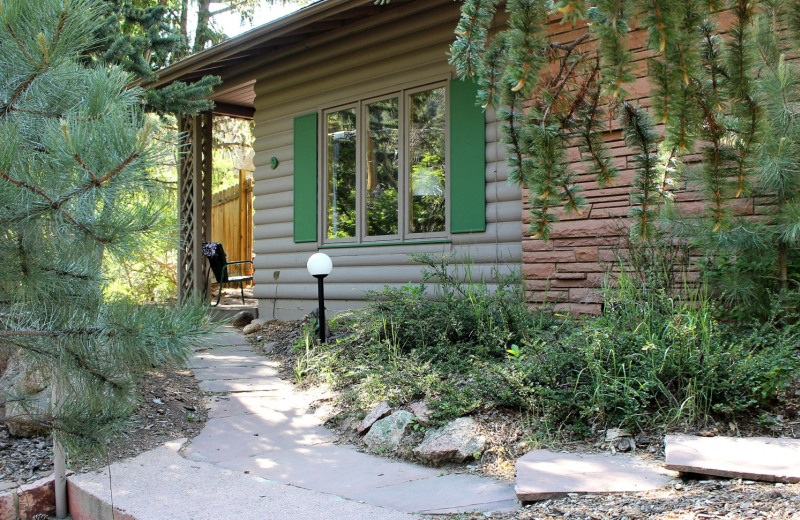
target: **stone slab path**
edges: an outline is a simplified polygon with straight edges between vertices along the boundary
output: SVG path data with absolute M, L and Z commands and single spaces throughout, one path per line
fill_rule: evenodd
M 623 455 L 566 453 L 556 453 L 545 450 L 533 450 L 517 460 L 516 466 L 517 476 L 516 494 L 520 501 L 536 501 L 563 497 L 570 493 L 593 494 L 648 491 L 662 487 L 673 477 L 672 473 L 651 466 L 636 458 Z
M 181 439 L 134 458 L 111 465 L 115 520 L 266 520 L 290 520 L 311 519 L 334 520 L 348 519 L 359 520 L 413 520 L 413 516 L 400 512 L 347 500 L 336 496 L 283 485 L 237 471 L 221 469 L 213 465 L 193 462 L 181 456 L 178 452 L 185 439 Z M 69 482 L 70 515 L 75 520 L 111 520 L 109 477 L 107 468 L 99 472 L 72 477 Z
M 308 519 L 411 518 L 413 513 L 438 514 L 476 511 L 509 511 L 518 507 L 512 485 L 468 475 L 443 475 L 435 469 L 390 460 L 359 452 L 351 446 L 334 444 L 332 435 L 317 417 L 307 411 L 312 400 L 294 392 L 292 384 L 279 378 L 277 365 L 253 352 L 243 337 L 232 333 L 217 337 L 215 348 L 198 351 L 190 362 L 202 389 L 218 394 L 211 404 L 208 421 L 200 434 L 177 454 L 175 446 L 161 448 L 122 463 L 112 464 L 115 503 L 137 520 L 160 520 L 168 502 L 171 518 L 192 520 L 228 518 Z M 108 474 L 89 474 L 74 478 L 72 483 L 97 494 L 107 493 Z
M 672 470 L 707 475 L 774 482 L 795 483 L 800 482 L 800 440 L 784 438 L 769 438 L 765 437 L 749 438 L 681 436 L 669 435 L 665 439 L 666 449 L 666 467 Z

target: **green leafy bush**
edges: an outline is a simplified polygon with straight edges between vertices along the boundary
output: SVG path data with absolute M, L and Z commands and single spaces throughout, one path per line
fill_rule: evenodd
M 605 305 L 603 316 L 580 320 L 545 309 L 530 310 L 518 276 L 495 273 L 496 285 L 471 281 L 470 271 L 424 255 L 412 258 L 423 263 L 424 283 L 399 289 L 388 288 L 370 295 L 372 303 L 363 310 L 335 318 L 333 327 L 342 333 L 334 344 L 303 347 L 304 374 L 342 390 L 356 407 L 364 409 L 382 399 L 397 404 L 424 397 L 432 407 L 434 421 L 443 421 L 492 406 L 513 408 L 551 427 L 565 427 L 579 433 L 595 426 L 665 426 L 678 421 L 699 422 L 711 416 L 733 416 L 758 412 L 760 407 L 770 404 L 799 369 L 798 329 L 789 313 L 777 312 L 764 322 L 741 324 L 719 323 L 713 301 L 702 289 L 680 296 L 668 280 L 656 280 L 668 271 L 625 270 L 602 289 Z M 425 283 L 435 282 L 430 291 Z

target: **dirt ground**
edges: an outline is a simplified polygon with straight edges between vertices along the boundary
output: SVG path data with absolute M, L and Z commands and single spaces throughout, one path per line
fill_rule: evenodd
M 124 440 L 110 446 L 108 452 L 108 459 L 78 460 L 68 460 L 68 468 L 78 473 L 89 471 L 104 466 L 109 462 L 132 457 L 161 445 L 171 439 L 186 437 L 191 438 L 199 434 L 208 416 L 203 393 L 197 381 L 188 369 L 171 367 L 148 373 L 139 385 L 142 402 Z M 15 438 L 9 435 L 7 430 L 0 426 L 0 489 L 6 489 L 39 479 L 52 473 L 52 441 L 44 437 L 29 439 Z

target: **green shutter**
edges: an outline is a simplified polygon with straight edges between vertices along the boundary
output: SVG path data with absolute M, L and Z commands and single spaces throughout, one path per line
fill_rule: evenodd
M 478 86 L 471 80 L 453 80 L 450 84 L 450 199 L 448 203 L 450 210 L 450 229 L 452 233 L 486 232 L 485 208 L 486 204 L 486 183 L 485 179 L 486 161 L 485 115 L 483 109 L 476 104 Z
M 317 180 L 318 164 L 318 125 L 317 113 L 295 118 L 294 125 L 294 242 L 317 242 L 318 201 L 318 184 Z

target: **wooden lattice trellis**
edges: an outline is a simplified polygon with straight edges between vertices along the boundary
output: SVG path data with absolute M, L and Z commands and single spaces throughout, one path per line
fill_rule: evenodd
M 205 260 L 202 254 L 202 242 L 211 240 L 212 162 L 212 141 L 213 119 L 209 111 L 196 116 L 179 115 L 179 127 L 181 134 L 181 152 L 178 164 L 178 176 L 179 194 L 178 207 L 181 230 L 181 244 L 178 261 L 178 296 L 181 301 L 202 293 L 204 280 L 203 276 Z

